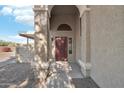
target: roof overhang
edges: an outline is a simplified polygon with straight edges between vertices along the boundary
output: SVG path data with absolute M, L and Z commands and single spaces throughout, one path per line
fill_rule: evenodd
M 21 33 L 18 35 L 26 38 L 34 39 L 34 34 Z

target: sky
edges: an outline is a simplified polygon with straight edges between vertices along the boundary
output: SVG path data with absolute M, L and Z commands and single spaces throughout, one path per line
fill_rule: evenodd
M 10 5 L 0 5 L 0 40 L 11 41 L 13 42 L 24 43 L 26 42 L 26 38 L 22 37 L 17 34 L 22 33 L 33 33 L 34 31 L 34 14 L 32 8 L 34 6 L 29 5 L 31 6 L 17 5 L 19 6 L 14 5 L 16 6 Z

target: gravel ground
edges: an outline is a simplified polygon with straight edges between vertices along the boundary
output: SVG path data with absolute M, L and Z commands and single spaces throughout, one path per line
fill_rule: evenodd
M 0 63 L 4 61 L 8 61 L 6 60 L 13 58 L 15 55 L 15 53 L 13 52 L 0 52 Z
M 1 62 L 0 65 L 0 88 L 35 88 L 36 86 L 34 76 L 30 63 L 14 63 L 15 61 L 15 59 L 9 59 L 9 60 L 5 62 Z M 68 74 L 69 70 L 73 69 L 66 63 L 65 64 L 57 63 L 58 64 L 53 67 L 55 67 L 54 71 L 56 72 L 52 75 L 52 77 L 48 79 L 48 87 L 51 88 L 68 88 L 72 87 L 81 88 L 98 88 L 97 84 L 90 78 L 74 78 L 72 79 Z
M 6 88 L 10 88 L 14 87 L 12 88 L 17 87 L 26 87 L 24 88 L 29 87 L 34 87 L 33 82 L 34 84 L 34 80 L 33 76 L 34 78 L 30 64 L 26 63 L 20 63 L 22 64 L 16 63 L 11 63 L 13 64 L 8 64 L 0 68 L 0 86 L 1 88 L 8 87 Z
M 3 88 L 31 88 L 36 86 L 33 72 L 31 68 L 31 65 L 28 63 L 11 63 L 9 62 L 8 64 L 4 64 L 4 65 L 0 67 L 0 87 Z M 47 84 L 48 88 L 67 88 L 74 87 L 71 82 L 71 77 L 69 77 L 68 73 L 67 75 L 68 70 L 68 66 L 67 62 L 66 64 L 56 63 L 58 64 L 54 65 L 54 69 L 55 73 L 49 78 Z

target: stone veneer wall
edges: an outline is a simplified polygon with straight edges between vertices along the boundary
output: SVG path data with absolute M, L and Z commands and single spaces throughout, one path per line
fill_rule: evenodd
M 21 45 L 16 47 L 16 50 L 17 62 L 23 63 L 24 62 L 25 63 L 30 62 L 28 63 L 34 62 L 34 46 L 33 48 L 34 45 L 33 44 L 28 46 L 24 45 Z

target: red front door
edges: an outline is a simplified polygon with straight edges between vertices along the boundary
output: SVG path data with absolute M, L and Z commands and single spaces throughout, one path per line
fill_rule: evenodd
M 55 55 L 56 61 L 67 61 L 67 55 L 68 57 L 67 52 L 67 37 L 55 37 Z

